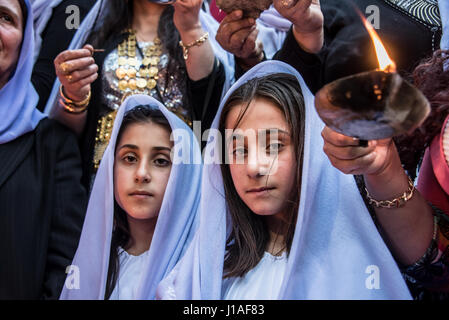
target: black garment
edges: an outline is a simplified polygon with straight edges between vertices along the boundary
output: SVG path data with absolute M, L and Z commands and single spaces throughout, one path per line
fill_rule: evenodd
M 439 48 L 442 29 L 438 26 L 429 24 L 409 15 L 399 8 L 384 0 L 321 0 L 321 6 L 324 17 L 324 27 L 325 45 L 318 55 L 309 54 L 303 51 L 296 42 L 291 30 L 288 35 L 281 50 L 276 54 L 275 59 L 289 63 L 301 73 L 313 93 L 317 91 L 325 84 L 342 77 L 361 72 L 378 68 L 378 65 L 372 41 L 362 23 L 355 9 L 353 3 L 363 14 L 369 6 L 374 5 L 379 8 L 380 22 L 380 29 L 376 30 L 392 59 L 396 62 L 399 73 L 407 77 L 419 63 L 423 59 L 431 55 L 433 51 Z
M 97 125 L 99 119 L 111 111 L 104 103 L 102 94 L 103 90 L 102 72 L 104 62 L 107 56 L 126 38 L 127 34 L 124 33 L 107 40 L 103 47 L 106 51 L 94 54 L 95 61 L 99 68 L 98 73 L 100 75 L 97 80 L 92 83 L 92 98 L 88 108 L 86 126 L 83 133 L 80 138 L 80 145 L 82 157 L 83 175 L 82 181 L 86 188 L 90 191 L 91 178 L 94 172 L 93 160 Z M 201 121 L 201 129 L 202 133 L 210 128 L 212 122 L 218 109 L 225 80 L 225 70 L 223 64 L 216 59 L 213 70 L 209 76 L 203 79 L 197 81 L 193 81 L 186 77 L 187 84 L 186 88 L 188 105 L 187 108 L 191 113 L 193 121 Z
M 56 76 L 54 65 L 54 60 L 58 54 L 67 49 L 73 37 L 77 30 L 65 28 L 66 20 L 69 16 L 66 12 L 66 8 L 71 5 L 76 5 L 80 10 L 80 21 L 82 21 L 96 1 L 94 0 L 63 0 L 58 6 L 54 8 L 52 16 L 49 21 L 41 36 L 43 41 L 38 58 L 35 63 L 32 75 L 32 82 L 40 98 L 37 107 L 40 111 L 44 110 L 46 104 L 52 89 Z
M 75 136 L 68 130 L 52 120 L 42 119 L 34 131 L 26 134 L 8 143 L 0 145 L 0 158 L 2 163 L 0 170 L 0 299 L 39 299 L 43 298 L 58 299 L 66 277 L 66 267 L 70 265 L 77 248 L 87 204 L 87 193 L 80 183 L 81 175 L 80 155 Z

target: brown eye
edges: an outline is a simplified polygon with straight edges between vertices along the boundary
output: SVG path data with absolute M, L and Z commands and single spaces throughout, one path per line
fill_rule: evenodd
M 154 160 L 154 162 L 157 166 L 162 167 L 166 167 L 170 165 L 171 164 L 170 161 L 167 160 L 163 158 L 158 158 Z
M 281 150 L 283 146 L 281 143 L 273 143 L 271 144 L 267 147 L 267 151 L 272 152 L 279 152 L 279 150 Z
M 13 23 L 14 21 L 12 17 L 7 14 L 3 13 L 0 14 L 0 19 L 5 21 L 9 23 Z
M 123 157 L 123 160 L 127 163 L 133 163 L 137 162 L 137 158 L 135 156 L 131 155 L 125 155 L 127 156 Z
M 233 154 L 237 156 L 238 155 L 245 155 L 246 153 L 246 149 L 244 148 L 237 148 L 233 150 Z

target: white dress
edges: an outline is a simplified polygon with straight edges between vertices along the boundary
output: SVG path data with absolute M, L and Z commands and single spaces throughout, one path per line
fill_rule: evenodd
M 223 281 L 223 292 L 222 296 L 224 300 L 274 300 L 278 299 L 287 264 L 287 253 L 283 252 L 281 256 L 274 256 L 267 252 L 265 252 L 260 262 L 255 267 L 242 277 L 228 278 Z
M 140 281 L 143 269 L 142 267 L 146 258 L 148 255 L 149 250 L 145 252 L 138 256 L 131 255 L 121 248 L 119 248 L 119 253 L 120 267 L 118 279 L 114 289 L 109 299 L 112 300 L 135 300 L 137 296 L 137 290 L 139 289 Z

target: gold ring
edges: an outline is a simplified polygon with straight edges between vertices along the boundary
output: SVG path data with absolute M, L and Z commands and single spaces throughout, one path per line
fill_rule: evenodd
M 68 64 L 64 62 L 65 63 L 61 63 L 60 66 L 61 70 L 65 73 L 67 74 L 68 72 L 68 68 L 69 70 Z
M 71 83 L 73 80 L 73 76 L 69 74 L 69 75 L 66 76 L 66 79 Z
M 285 8 L 290 8 L 294 6 L 295 4 L 296 6 L 297 1 L 293 0 L 282 0 L 281 3 Z

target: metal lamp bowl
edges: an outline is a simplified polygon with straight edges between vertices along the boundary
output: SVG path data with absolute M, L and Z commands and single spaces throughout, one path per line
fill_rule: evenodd
M 315 96 L 315 106 L 319 115 L 326 125 L 334 130 L 343 134 L 365 140 L 374 140 L 387 138 L 409 132 L 420 126 L 430 112 L 430 104 L 422 92 L 405 80 L 397 73 L 378 71 L 369 71 L 338 79 L 324 86 Z

